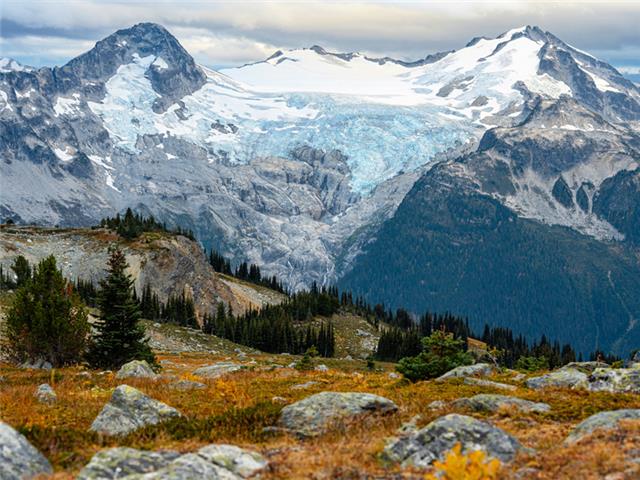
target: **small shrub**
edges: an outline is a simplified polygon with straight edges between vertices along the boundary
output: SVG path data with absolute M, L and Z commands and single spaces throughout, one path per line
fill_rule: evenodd
M 437 474 L 427 474 L 426 480 L 494 480 L 498 478 L 498 474 L 501 467 L 500 461 L 496 459 L 487 459 L 484 451 L 479 450 L 471 452 L 467 454 L 462 453 L 461 445 L 458 442 L 446 456 L 444 462 L 437 461 L 433 463 Z
M 300 371 L 311 370 L 314 368 L 315 363 L 313 359 L 319 355 L 318 349 L 314 346 L 310 346 L 304 354 L 301 360 L 295 364 L 295 368 Z
M 411 381 L 423 380 L 437 377 L 456 367 L 473 363 L 473 357 L 468 352 L 464 351 L 464 340 L 454 338 L 453 334 L 438 330 L 434 332 L 429 336 L 422 339 L 424 349 L 421 353 L 414 357 L 406 357 L 400 360 L 396 369 L 402 374 Z
M 515 368 L 517 370 L 527 372 L 532 372 L 549 369 L 549 362 L 547 358 L 543 356 L 538 357 L 526 356 L 522 356 L 516 361 Z

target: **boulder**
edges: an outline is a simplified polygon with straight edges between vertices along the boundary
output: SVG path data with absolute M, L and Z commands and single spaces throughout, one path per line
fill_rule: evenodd
M 494 394 L 480 394 L 472 397 L 458 399 L 453 402 L 453 406 L 460 407 L 469 408 L 476 411 L 485 411 L 494 412 L 504 408 L 514 408 L 522 412 L 530 412 L 541 413 L 550 411 L 550 406 L 545 403 L 538 403 L 522 399 L 516 397 Z
M 158 375 L 154 372 L 150 365 L 144 360 L 133 360 L 123 365 L 117 373 L 115 379 L 138 378 L 157 379 Z
M 301 384 L 297 384 L 290 387 L 291 390 L 299 390 L 306 389 L 318 384 L 320 382 L 313 381 L 309 381 Z
M 135 475 L 122 478 L 122 480 L 216 480 L 241 480 L 241 477 L 226 469 L 208 461 L 197 454 L 187 454 L 178 458 L 165 467 L 154 472 L 141 475 Z
M 49 475 L 53 473 L 52 467 L 48 460 L 19 433 L 7 424 L 0 422 L 0 479 L 5 480 L 27 480 L 42 475 Z
M 181 415 L 177 410 L 159 401 L 152 399 L 133 387 L 125 385 L 120 385 L 115 390 L 110 400 L 92 423 L 90 430 L 107 435 L 125 435 L 140 428 L 150 425 L 155 425 Z
M 40 403 L 51 404 L 55 403 L 57 400 L 57 395 L 53 389 L 50 385 L 45 383 L 40 385 L 35 392 L 35 396 Z
M 187 380 L 178 380 L 168 385 L 172 388 L 185 391 L 187 390 L 206 389 L 206 384 L 199 382 Z
M 398 408 L 395 403 L 388 399 L 374 394 L 349 392 L 321 392 L 284 407 L 278 422 L 279 427 L 302 436 L 314 436 L 323 433 L 331 427 L 337 424 L 344 424 L 365 414 L 375 413 L 384 414 L 396 412 Z
M 570 444 L 578 441 L 598 429 L 616 429 L 621 421 L 626 420 L 640 420 L 640 409 L 624 409 L 619 410 L 600 412 L 589 417 L 576 426 L 570 433 L 565 442 Z
M 514 391 L 518 388 L 513 385 L 496 382 L 484 379 L 477 378 L 473 377 L 468 377 L 464 379 L 464 384 L 478 386 L 488 387 L 503 390 Z
M 51 370 L 53 367 L 51 363 L 42 359 L 38 359 L 33 361 L 27 361 L 20 364 L 20 368 L 30 369 L 34 369 Z
M 263 456 L 255 452 L 232 445 L 222 444 L 213 444 L 202 448 L 198 451 L 198 455 L 208 461 L 226 469 L 241 477 L 246 478 L 253 475 L 266 467 L 268 463 Z
M 95 454 L 90 461 L 80 472 L 75 480 L 111 480 L 124 477 L 135 474 L 142 474 L 156 471 L 168 465 L 180 456 L 179 452 L 163 451 L 158 452 L 138 450 L 132 448 L 122 447 L 117 447 L 101 451 Z
M 233 362 L 219 362 L 214 364 L 201 367 L 195 370 L 192 374 L 205 378 L 216 378 L 226 374 L 234 372 L 239 370 L 243 367 L 241 365 Z
M 563 366 L 562 369 L 573 369 L 578 370 L 584 373 L 589 374 L 595 370 L 601 368 L 607 368 L 611 367 L 606 363 L 597 361 L 590 361 L 586 362 L 571 362 Z
M 486 376 L 490 375 L 495 371 L 495 367 L 493 365 L 485 363 L 478 363 L 476 364 L 456 367 L 436 379 L 436 381 L 442 381 L 454 378 L 460 378 L 478 376 Z
M 322 364 L 318 365 L 313 369 L 316 371 L 322 372 L 326 372 L 330 370 L 329 369 L 326 365 Z
M 588 379 L 589 383 L 589 390 L 594 391 L 606 391 L 619 393 L 624 392 L 640 393 L 640 369 L 636 368 L 621 368 L 617 369 L 609 368 L 598 368 L 592 372 Z
M 411 467 L 426 468 L 436 460 L 444 460 L 445 455 L 459 442 L 464 453 L 482 449 L 489 457 L 496 458 L 503 462 L 510 462 L 522 447 L 518 440 L 502 430 L 487 423 L 464 415 L 450 414 L 437 419 L 421 429 L 407 435 L 395 439 L 384 449 L 383 458 L 388 461 L 396 463 L 401 463 L 403 467 Z
M 569 388 L 574 389 L 586 389 L 588 386 L 588 378 L 586 374 L 575 369 L 569 368 L 565 368 L 563 369 L 557 370 L 541 376 L 531 378 L 526 381 L 526 384 L 529 388 L 538 389 L 553 387 Z

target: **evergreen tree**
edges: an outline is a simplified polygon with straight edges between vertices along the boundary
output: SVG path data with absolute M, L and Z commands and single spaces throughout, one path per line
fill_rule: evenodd
M 151 364 L 156 364 L 155 357 L 146 341 L 144 329 L 138 322 L 141 316 L 140 306 L 133 296 L 133 282 L 130 276 L 125 272 L 128 266 L 123 252 L 116 248 L 112 250 L 108 265 L 108 275 L 101 283 L 101 288 L 98 298 L 98 303 L 100 310 L 100 318 L 96 325 L 97 333 L 87 359 L 92 366 L 102 368 L 118 368 L 125 363 L 135 359 L 147 361 Z
M 5 345 L 7 352 L 12 359 L 19 362 L 40 360 L 50 362 L 54 367 L 58 367 L 79 362 L 85 351 L 89 329 L 86 311 L 78 295 L 71 284 L 63 277 L 62 272 L 58 270 L 55 257 L 50 256 L 39 263 L 32 276 L 26 277 L 26 273 L 29 269 L 17 270 L 23 272 L 22 285 L 16 292 L 15 298 L 9 310 L 4 328 Z
M 16 276 L 15 284 L 18 288 L 24 286 L 31 277 L 31 268 L 28 261 L 24 256 L 20 255 L 15 260 L 11 268 L 14 272 Z

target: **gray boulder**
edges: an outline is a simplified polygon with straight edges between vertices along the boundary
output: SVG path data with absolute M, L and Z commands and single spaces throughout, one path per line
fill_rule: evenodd
M 460 407 L 469 408 L 476 411 L 484 411 L 495 412 L 502 408 L 514 408 L 522 412 L 528 412 L 542 413 L 550 411 L 550 406 L 545 403 L 539 403 L 526 400 L 515 397 L 495 394 L 481 394 L 468 398 L 462 398 L 454 401 L 453 404 L 456 407 Z
M 216 378 L 226 374 L 234 372 L 240 370 L 242 367 L 242 365 L 231 362 L 219 362 L 214 364 L 201 367 L 197 369 L 193 372 L 194 375 L 205 378 Z
M 223 480 L 241 480 L 241 477 L 226 469 L 208 461 L 202 457 L 196 454 L 187 454 L 178 458 L 165 467 L 154 472 L 141 475 L 133 475 L 124 477 L 122 480 Z
M 290 387 L 291 390 L 301 390 L 306 389 L 318 384 L 320 382 L 313 381 L 309 381 L 301 384 L 297 384 Z
M 37 399 L 40 403 L 51 404 L 55 403 L 57 400 L 57 395 L 53 389 L 50 385 L 45 383 L 40 385 L 36 390 L 35 395 Z
M 569 444 L 574 443 L 589 435 L 598 429 L 614 429 L 618 427 L 620 422 L 624 420 L 640 420 L 640 409 L 624 409 L 619 410 L 600 412 L 589 417 L 576 426 L 570 433 L 565 442 Z
M 596 361 L 589 361 L 587 362 L 571 362 L 563 366 L 562 369 L 573 369 L 578 370 L 584 373 L 589 374 L 595 370 L 601 368 L 611 368 L 607 363 Z
M 140 378 L 157 379 L 158 375 L 154 372 L 150 365 L 144 360 L 133 360 L 123 365 L 117 373 L 116 376 L 117 379 Z
M 479 376 L 486 376 L 490 375 L 495 371 L 495 367 L 493 365 L 485 363 L 479 363 L 471 365 L 457 367 L 447 372 L 435 380 L 438 381 L 442 381 L 454 378 L 459 378 Z
M 20 434 L 7 424 L 0 422 L 0 479 L 5 480 L 25 480 L 33 478 L 40 475 L 46 475 L 54 473 L 52 467 L 48 460 Z
M 198 455 L 208 461 L 226 469 L 241 477 L 246 478 L 253 475 L 266 467 L 268 463 L 264 457 L 256 452 L 244 449 L 233 445 L 221 444 L 213 444 L 202 448 L 198 451 Z
M 278 422 L 279 427 L 302 436 L 314 436 L 323 433 L 333 425 L 346 423 L 365 414 L 375 413 L 384 414 L 396 412 L 398 408 L 394 402 L 381 396 L 365 393 L 321 392 L 284 407 Z
M 408 435 L 395 439 L 384 449 L 383 458 L 388 461 L 401 464 L 405 467 L 411 466 L 421 468 L 426 468 L 436 460 L 443 460 L 445 456 L 457 443 L 461 444 L 463 453 L 479 450 L 484 450 L 489 457 L 496 458 L 503 462 L 510 462 L 522 447 L 518 440 L 502 430 L 487 423 L 465 415 L 449 414 L 435 420 L 425 427 Z
M 147 396 L 135 388 L 125 385 L 120 385 L 115 390 L 109 402 L 104 407 L 91 425 L 90 430 L 107 435 L 125 435 L 140 428 L 150 425 L 155 425 L 181 415 L 177 410 L 165 404 Z
M 621 368 L 617 369 L 609 368 L 598 368 L 592 372 L 588 379 L 589 383 L 589 390 L 593 391 L 626 392 L 640 393 L 640 368 Z
M 514 391 L 518 388 L 516 386 L 479 378 L 470 377 L 465 378 L 463 383 L 469 385 L 488 387 L 497 389 L 502 390 Z
M 531 378 L 526 381 L 526 384 L 529 388 L 538 389 L 553 387 L 569 388 L 574 389 L 586 389 L 588 386 L 588 378 L 586 374 L 578 370 L 571 368 L 565 368 L 563 369 L 557 370 L 541 376 Z
M 142 474 L 156 471 L 168 465 L 180 456 L 177 452 L 165 451 L 158 452 L 138 450 L 132 448 L 118 447 L 101 451 L 95 454 L 90 461 L 80 472 L 75 480 L 113 480 L 135 474 Z
M 168 385 L 172 388 L 179 390 L 183 390 L 183 391 L 187 390 L 206 389 L 206 384 L 199 382 L 187 380 L 178 380 Z

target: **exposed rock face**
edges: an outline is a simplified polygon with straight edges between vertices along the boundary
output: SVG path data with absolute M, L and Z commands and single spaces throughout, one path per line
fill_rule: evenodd
M 463 407 L 472 409 L 476 411 L 489 411 L 494 412 L 504 408 L 514 408 L 519 411 L 526 412 L 544 413 L 550 411 L 550 406 L 545 403 L 538 403 L 510 396 L 491 394 L 480 394 L 469 398 L 462 398 L 454 401 L 453 405 L 459 407 Z
M 219 362 L 214 364 L 206 366 L 201 367 L 197 369 L 193 372 L 193 375 L 205 378 L 215 378 L 240 370 L 242 367 L 242 365 L 231 362 Z
M 490 375 L 495 371 L 495 367 L 493 365 L 482 363 L 457 367 L 444 374 L 435 380 L 440 381 L 456 378 L 460 378 L 478 376 L 486 376 Z
M 560 369 L 538 377 L 531 378 L 526 381 L 526 385 L 530 388 L 537 389 L 555 387 L 577 389 L 583 389 L 588 388 L 588 378 L 586 374 L 575 369 L 569 368 L 564 369 Z
M 593 391 L 628 392 L 640 393 L 640 368 L 634 367 L 632 368 L 621 368 L 617 369 L 609 368 L 598 368 L 593 371 L 589 377 L 589 389 Z
M 116 375 L 116 379 L 137 378 L 155 379 L 159 377 L 153 370 L 149 364 L 144 360 L 134 360 L 123 365 L 117 373 Z
M 98 452 L 93 456 L 91 460 L 81 471 L 77 476 L 77 480 L 113 480 L 117 478 L 124 478 L 130 475 L 153 472 L 168 465 L 180 456 L 177 452 L 163 451 L 158 452 L 138 450 L 132 448 L 122 447 L 117 447 Z
M 457 443 L 461 444 L 463 453 L 478 450 L 484 450 L 489 457 L 497 458 L 502 462 L 510 462 L 522 447 L 516 439 L 502 430 L 487 423 L 468 416 L 453 414 L 449 414 L 434 421 L 422 429 L 392 441 L 385 449 L 383 454 L 386 460 L 400 463 L 404 466 L 427 467 L 435 460 L 443 460 L 446 453 L 452 449 Z
M 333 426 L 350 422 L 365 414 L 386 414 L 395 412 L 398 407 L 390 400 L 380 396 L 365 393 L 321 392 L 294 403 L 283 408 L 278 424 L 282 428 L 303 436 L 313 436 L 321 434 Z
M 620 410 L 600 412 L 591 416 L 576 426 L 569 435 L 566 440 L 567 443 L 575 443 L 598 429 L 613 429 L 617 427 L 622 420 L 640 420 L 640 409 L 624 409 Z
M 260 454 L 231 445 L 213 444 L 202 448 L 196 452 L 182 455 L 169 451 L 143 451 L 130 448 L 114 448 L 98 452 L 78 476 L 78 480 L 114 480 L 118 479 L 135 480 L 191 480 L 195 479 L 228 480 L 237 480 L 250 477 L 266 467 L 268 463 Z
M 181 415 L 177 410 L 159 401 L 152 399 L 133 387 L 125 385 L 120 385 L 115 390 L 110 400 L 92 423 L 90 430 L 99 433 L 112 436 L 119 435 L 125 435 L 140 428 L 150 425 L 156 425 L 163 422 Z
M 48 460 L 37 450 L 20 434 L 7 424 L 0 422 L 0 478 L 3 480 L 29 480 L 40 475 L 45 475 L 52 474 L 53 470 Z
M 52 404 L 57 401 L 57 396 L 55 392 L 52 387 L 48 384 L 41 384 L 38 388 L 35 394 L 36 397 L 40 403 Z

